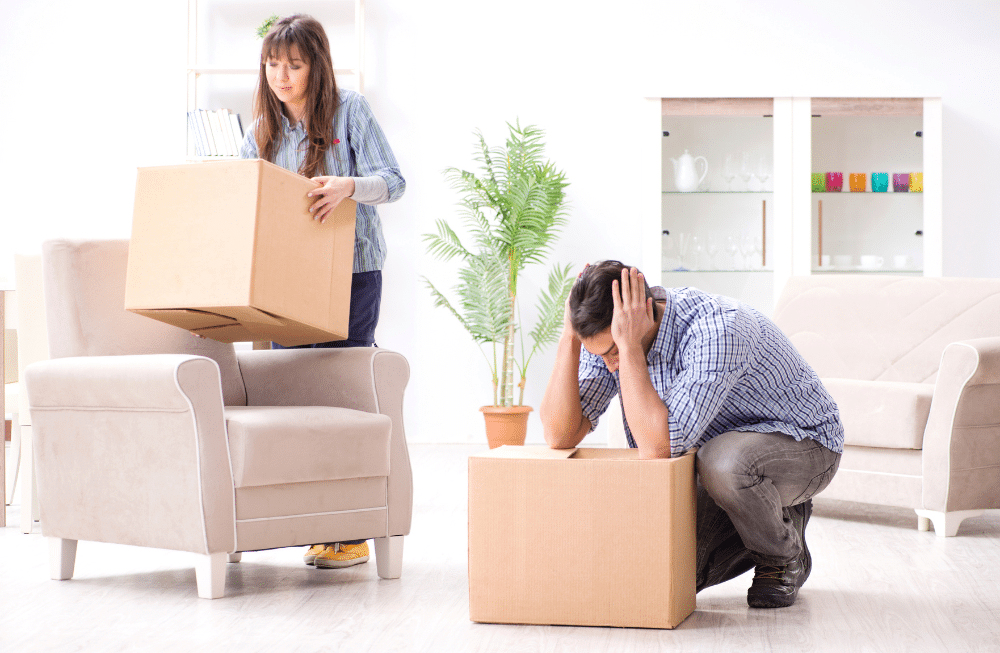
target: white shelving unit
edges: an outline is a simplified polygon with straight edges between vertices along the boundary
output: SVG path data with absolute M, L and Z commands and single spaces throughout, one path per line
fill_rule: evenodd
M 214 4 L 209 0 L 188 0 L 187 41 L 187 111 L 220 108 L 199 106 L 203 93 L 198 93 L 206 78 L 217 77 L 244 78 L 237 85 L 245 90 L 247 100 L 251 99 L 259 71 L 258 67 L 239 67 L 206 65 L 199 47 L 200 21 L 202 7 Z M 349 85 L 360 93 L 364 93 L 365 15 L 365 0 L 344 0 L 353 2 L 354 28 L 353 33 L 356 49 L 354 67 L 334 69 L 339 84 L 344 77 L 354 81 Z M 324 7 L 337 3 L 325 2 L 312 2 L 319 11 L 310 11 L 310 2 L 289 2 L 285 0 L 277 0 L 270 11 L 276 13 L 287 7 L 287 13 L 309 13 L 322 22 L 329 31 L 321 13 Z M 186 151 L 188 161 L 215 160 L 230 158 L 222 156 L 196 157 L 193 140 L 189 135 L 187 140 Z M 244 130 L 250 124 L 250 112 L 241 112 Z M 262 15 L 257 23 L 263 22 L 268 16 Z M 249 34 L 254 27 L 247 27 Z
M 659 269 L 663 285 L 690 286 L 735 297 L 768 314 L 790 276 L 818 273 L 877 273 L 942 275 L 942 175 L 941 98 L 650 98 L 649 100 L 649 134 L 661 134 L 658 148 L 648 147 L 649 183 L 656 183 L 659 193 L 650 193 L 645 212 L 643 269 Z M 697 192 L 677 192 L 671 160 L 685 151 L 708 158 L 709 172 Z M 736 156 L 739 170 L 743 152 L 750 153 L 752 170 L 763 155 L 767 179 L 729 180 L 722 174 L 727 153 Z M 848 187 L 849 172 L 890 172 L 889 193 L 851 193 Z M 812 172 L 844 171 L 844 190 L 840 193 L 812 193 Z M 923 193 L 892 193 L 891 173 L 923 172 Z M 820 254 L 849 254 L 855 264 L 842 269 L 820 267 Z M 691 237 L 698 236 L 698 253 L 676 265 L 679 235 L 683 233 L 692 247 Z M 860 255 L 881 255 L 885 265 L 876 269 L 860 269 Z M 758 244 L 727 251 L 726 237 L 734 235 L 744 242 L 754 237 Z M 895 255 L 909 257 L 909 264 L 897 270 L 894 266 Z M 825 222 L 819 221 L 819 202 L 823 202 Z M 665 242 L 673 251 L 664 252 Z

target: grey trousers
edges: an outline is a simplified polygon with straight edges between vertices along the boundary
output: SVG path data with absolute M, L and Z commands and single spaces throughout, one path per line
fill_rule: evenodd
M 696 569 L 698 591 L 741 575 L 758 564 L 783 565 L 792 561 L 801 553 L 804 543 L 801 536 L 811 513 L 811 498 L 827 486 L 838 469 L 841 455 L 810 439 L 799 441 L 780 433 L 727 432 L 710 439 L 697 451 L 696 466 L 698 475 Z

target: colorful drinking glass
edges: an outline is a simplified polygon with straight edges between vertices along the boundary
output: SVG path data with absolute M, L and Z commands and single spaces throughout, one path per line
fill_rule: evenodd
M 843 172 L 826 172 L 826 192 L 841 192 L 843 185 Z
M 909 192 L 923 192 L 923 172 L 915 172 L 909 174 Z
M 812 173 L 811 184 L 812 188 L 812 192 L 825 192 L 826 188 L 825 178 L 823 173 Z
M 909 173 L 893 173 L 893 192 L 909 192 Z
M 873 172 L 871 175 L 872 192 L 887 192 L 888 188 L 888 172 Z
M 865 192 L 867 185 L 867 178 L 866 173 L 850 173 L 849 178 L 849 186 L 851 192 Z

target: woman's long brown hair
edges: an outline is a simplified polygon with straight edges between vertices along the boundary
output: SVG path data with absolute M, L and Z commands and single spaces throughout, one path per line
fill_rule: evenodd
M 272 162 L 280 143 L 283 105 L 267 84 L 266 67 L 268 59 L 289 59 L 292 46 L 297 46 L 299 54 L 310 66 L 304 119 L 306 126 L 309 145 L 303 164 L 298 172 L 304 176 L 311 177 L 327 174 L 324 163 L 325 152 L 332 146 L 334 139 L 333 119 L 339 102 L 339 96 L 328 39 L 321 24 L 311 16 L 299 14 L 279 19 L 265 37 L 262 44 L 259 76 L 253 110 L 256 140 L 261 158 Z

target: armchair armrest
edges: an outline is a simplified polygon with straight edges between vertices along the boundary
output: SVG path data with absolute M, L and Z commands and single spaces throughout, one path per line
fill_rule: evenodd
M 33 425 L 38 492 L 43 534 L 66 539 L 103 541 L 205 553 L 230 552 L 235 546 L 234 494 L 224 421 L 219 367 L 213 360 L 201 356 L 166 355 L 71 357 L 35 363 L 24 370 Z
M 923 442 L 923 499 L 924 509 L 942 512 L 1000 507 L 1000 495 L 995 493 L 1000 484 L 1000 336 L 955 342 L 948 345 L 943 352 Z
M 383 349 L 367 348 L 323 348 L 238 351 L 237 358 L 245 386 L 249 405 L 307 405 L 340 407 L 387 415 L 392 419 L 390 451 L 389 502 L 389 535 L 394 536 L 409 534 L 412 506 L 412 476 L 403 421 L 403 394 L 410 375 L 408 363 L 401 354 Z

